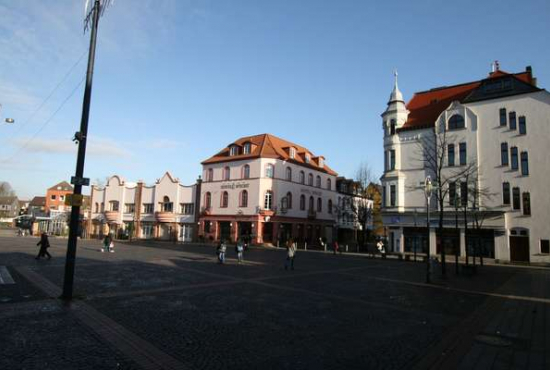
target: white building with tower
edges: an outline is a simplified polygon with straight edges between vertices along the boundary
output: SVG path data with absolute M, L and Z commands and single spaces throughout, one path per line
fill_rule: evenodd
M 495 63 L 488 77 L 480 80 L 418 92 L 406 104 L 397 84 L 397 77 L 386 109 L 382 115 L 384 135 L 384 173 L 381 179 L 383 192 L 383 218 L 387 233 L 390 250 L 403 252 L 426 251 L 429 239 L 430 253 L 434 254 L 444 247 L 447 254 L 454 254 L 457 247 L 461 256 L 475 252 L 496 260 L 522 262 L 549 262 L 550 223 L 547 218 L 550 207 L 550 194 L 546 188 L 550 178 L 550 155 L 547 149 L 550 136 L 550 94 L 537 86 L 531 67 L 520 73 L 506 73 Z M 435 188 L 431 201 L 430 233 L 428 238 L 426 203 L 424 181 L 428 175 L 434 182 Z M 444 202 L 444 234 L 437 235 L 439 216 L 437 186 L 441 186 Z M 439 170 L 427 163 L 435 161 Z

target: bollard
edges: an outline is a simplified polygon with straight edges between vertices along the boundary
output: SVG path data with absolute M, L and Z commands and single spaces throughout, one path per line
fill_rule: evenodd
M 348 245 L 346 243 L 346 252 L 348 252 Z
M 307 251 L 307 242 L 305 242 L 304 245 L 304 250 Z
M 324 243 L 324 250 L 326 253 L 327 249 L 327 245 L 328 244 Z

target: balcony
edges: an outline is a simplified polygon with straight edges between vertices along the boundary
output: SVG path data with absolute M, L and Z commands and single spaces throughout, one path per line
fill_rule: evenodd
M 313 210 L 308 210 L 307 217 L 309 219 L 316 219 L 316 214 L 317 212 Z
M 119 211 L 106 211 L 104 212 L 105 220 L 109 223 L 113 223 L 118 221 L 119 219 Z
M 155 217 L 158 222 L 176 222 L 176 215 L 172 212 L 161 211 L 159 212 L 155 212 Z
M 259 207 L 259 206 L 257 207 L 256 208 L 256 212 L 260 215 L 266 217 L 264 216 L 268 216 L 270 217 L 276 215 L 277 211 L 276 207 L 274 207 L 271 209 L 265 209 Z
M 211 214 L 211 207 L 201 207 L 200 215 L 202 216 L 206 216 Z

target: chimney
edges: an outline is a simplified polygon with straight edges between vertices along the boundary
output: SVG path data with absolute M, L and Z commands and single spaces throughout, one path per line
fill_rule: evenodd
M 532 68 L 531 66 L 526 66 L 525 72 L 529 74 L 529 78 L 531 82 L 532 85 L 536 87 L 537 85 L 537 79 L 533 77 Z

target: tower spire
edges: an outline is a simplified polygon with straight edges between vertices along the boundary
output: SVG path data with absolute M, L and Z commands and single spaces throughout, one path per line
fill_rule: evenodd
M 400 91 L 398 87 L 398 73 L 397 69 L 394 69 L 394 85 L 388 104 L 390 104 L 394 102 L 404 102 L 402 93 Z

